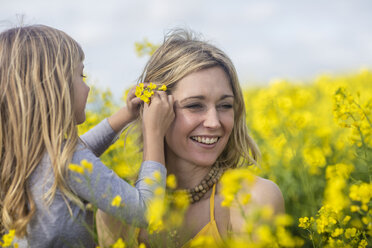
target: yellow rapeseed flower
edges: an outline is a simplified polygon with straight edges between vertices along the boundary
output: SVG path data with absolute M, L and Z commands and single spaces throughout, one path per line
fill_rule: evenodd
M 157 85 L 151 82 L 150 83 L 147 87 L 148 89 L 153 90 L 157 88 Z
M 93 164 L 84 159 L 84 160 L 81 161 L 81 165 L 90 173 L 92 172 L 93 168 Z
M 2 239 L 3 241 L 2 246 L 5 247 L 11 246 L 15 235 L 15 230 L 13 229 L 11 229 L 7 234 L 3 235 Z
M 144 181 L 147 185 L 150 185 L 154 184 L 154 180 L 150 178 L 145 178 Z
M 79 165 L 75 164 L 70 164 L 69 166 L 69 170 L 70 170 L 77 173 L 82 174 L 84 174 L 84 168 Z
M 121 239 L 123 238 L 119 238 L 112 246 L 112 248 L 125 248 L 125 244 L 123 240 Z
M 157 89 L 160 91 L 166 91 L 167 90 L 167 86 L 165 85 L 163 85 Z
M 150 234 L 160 231 L 164 228 L 163 220 L 162 220 L 165 209 L 164 208 L 164 203 L 162 199 L 163 198 L 154 198 L 149 205 L 148 209 L 147 210 L 146 217 L 148 221 L 148 230 Z
M 301 217 L 303 218 L 299 218 L 299 224 L 298 226 L 304 229 L 308 229 L 310 227 L 312 223 L 308 217 Z
M 161 173 L 159 171 L 155 171 L 153 174 L 154 177 L 157 182 L 160 182 L 161 178 Z
M 356 228 L 347 228 L 345 231 L 345 238 L 349 239 L 355 237 L 357 230 Z
M 171 189 L 175 189 L 177 186 L 177 182 L 176 178 L 174 174 L 171 174 L 167 176 L 166 183 L 167 187 Z
M 118 207 L 119 207 L 122 199 L 120 199 L 122 198 L 118 195 L 114 197 L 111 203 L 111 206 Z
M 146 248 L 146 245 L 143 243 L 141 243 L 138 248 Z

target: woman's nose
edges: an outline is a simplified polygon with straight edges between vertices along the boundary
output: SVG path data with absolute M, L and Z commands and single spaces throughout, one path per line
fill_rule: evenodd
M 215 108 L 211 108 L 205 113 L 204 126 L 204 127 L 211 128 L 213 129 L 221 127 L 221 125 L 218 113 L 216 109 Z

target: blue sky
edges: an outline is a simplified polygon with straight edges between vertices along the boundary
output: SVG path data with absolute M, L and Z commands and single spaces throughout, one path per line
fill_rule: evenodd
M 34 0 L 0 0 L 0 31 L 19 24 L 19 16 L 23 16 L 23 23 L 28 24 L 40 23 L 58 28 L 69 34 L 81 44 L 86 54 L 86 70 L 90 82 L 102 87 L 109 87 L 118 98 L 124 90 L 135 83 L 148 58 L 138 58 L 134 51 L 134 43 L 145 38 L 155 43 L 160 43 L 165 33 L 176 27 L 185 27 L 202 34 L 204 38 L 224 50 L 232 59 L 237 69 L 242 85 L 268 84 L 272 79 L 311 80 L 323 73 L 337 74 L 354 72 L 363 67 L 372 68 L 372 1 L 366 0 L 314 0 L 310 1 L 280 0 L 234 0 L 230 1 L 194 0 L 183 1 L 171 0 L 108 0 L 104 1 L 72 0 L 56 1 Z

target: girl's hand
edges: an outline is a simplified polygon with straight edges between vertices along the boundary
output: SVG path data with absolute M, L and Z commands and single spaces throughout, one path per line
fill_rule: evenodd
M 135 96 L 136 86 L 133 86 L 129 91 L 127 95 L 126 102 L 126 106 L 128 114 L 129 119 L 129 123 L 130 122 L 136 119 L 139 114 L 140 104 L 141 104 L 141 100 Z
M 140 104 L 141 104 L 141 100 L 135 96 L 135 92 L 136 86 L 135 86 L 130 89 L 128 93 L 126 102 L 126 106 L 123 107 L 117 112 L 108 118 L 109 123 L 115 132 L 120 132 L 125 126 L 131 122 L 136 119 L 139 114 Z
M 164 154 L 164 137 L 170 125 L 175 117 L 174 108 L 173 110 L 174 99 L 172 95 L 167 95 L 166 92 L 161 92 L 157 91 L 151 98 L 151 102 L 149 104 L 145 104 L 143 111 L 143 125 L 144 147 L 144 160 L 150 160 L 157 161 L 163 164 L 165 163 Z

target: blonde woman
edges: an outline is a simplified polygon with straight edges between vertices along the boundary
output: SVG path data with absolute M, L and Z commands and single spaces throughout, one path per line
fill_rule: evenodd
M 163 142 L 165 133 L 174 117 L 172 97 L 163 92 L 153 95 L 150 105 L 145 105 L 143 114 L 144 126 L 144 160 L 135 188 L 122 180 L 102 163 L 98 157 L 112 144 L 120 131 L 137 116 L 139 101 L 134 95 L 134 90 L 130 91 L 126 106 L 110 117 L 106 119 L 79 139 L 76 126 L 85 120 L 85 107 L 89 89 L 84 80 L 83 66 L 84 54 L 79 44 L 62 31 L 42 25 L 36 25 L 10 29 L 0 33 L 0 191 L 1 235 L 14 228 L 20 247 L 64 247 L 71 246 L 94 247 L 94 238 L 92 234 L 93 213 L 85 209 L 85 204 L 91 202 L 100 209 L 116 217 L 140 226 L 146 226 L 144 215 L 148 202 L 153 197 L 155 187 L 164 187 L 164 179 L 165 175 Z M 111 204 L 114 196 L 119 196 L 125 205 L 118 207 Z M 154 187 L 144 183 L 143 178 L 153 178 L 156 182 Z M 70 167 L 76 170 L 69 170 L 69 164 L 80 164 L 83 159 L 86 167 Z M 157 181 L 152 175 L 157 171 L 161 179 Z
M 150 58 L 139 81 L 156 82 L 167 85 L 169 94 L 174 96 L 175 118 L 165 136 L 165 159 L 168 173 L 177 176 L 178 188 L 188 190 L 191 204 L 186 212 L 183 225 L 175 243 L 183 247 L 189 247 L 191 241 L 202 235 L 208 235 L 213 237 L 214 242 L 219 243 L 230 233 L 241 232 L 243 221 L 239 208 L 233 206 L 228 208 L 222 206 L 221 186 L 219 180 L 224 171 L 236 168 L 240 166 L 256 164 L 260 154 L 256 144 L 249 135 L 245 121 L 245 107 L 242 92 L 234 66 L 226 54 L 211 44 L 196 39 L 192 33 L 182 30 L 176 30 L 166 37 L 164 42 Z M 283 197 L 277 185 L 270 181 L 256 176 L 253 186 L 243 186 L 243 191 L 250 193 L 252 198 L 251 204 L 247 205 L 244 209 L 247 215 L 253 207 L 270 206 L 277 213 L 282 213 L 284 209 Z M 107 245 L 118 237 L 118 223 L 109 215 L 99 211 L 97 215 L 97 225 L 103 245 Z M 147 243 L 147 234 L 145 230 L 141 230 L 137 241 Z M 113 238 L 105 244 L 104 236 Z

